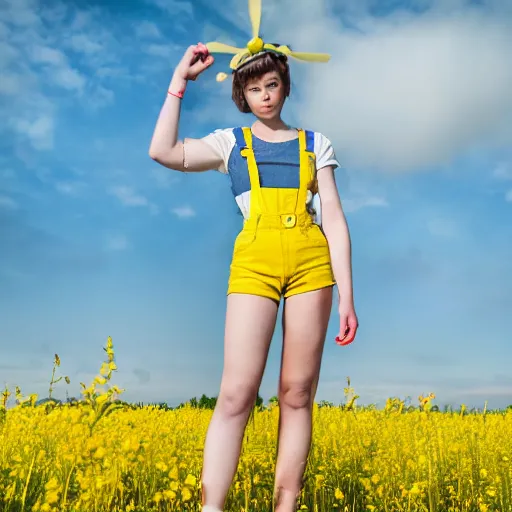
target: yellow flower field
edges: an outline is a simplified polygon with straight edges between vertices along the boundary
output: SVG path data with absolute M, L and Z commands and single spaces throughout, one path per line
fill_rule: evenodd
M 118 401 L 123 390 L 109 384 L 115 367 L 112 341 L 109 337 L 105 350 L 108 357 L 91 386 L 82 385 L 83 399 L 78 403 L 36 405 L 36 396 L 23 397 L 18 388 L 16 406 L 8 407 L 9 389 L 5 389 L 0 407 L 0 511 L 96 511 L 184 511 L 200 509 L 200 470 L 203 440 L 212 410 L 187 406 L 173 410 L 155 406 L 135 407 Z M 390 399 L 383 410 L 357 408 L 354 397 L 343 406 L 315 406 L 313 445 L 300 504 L 301 509 L 317 512 L 332 511 L 465 511 L 512 511 L 512 412 L 437 412 L 430 407 L 431 396 L 421 397 L 418 407 L 404 407 L 403 401 Z M 272 475 L 276 445 L 278 405 L 256 408 L 248 426 L 239 469 L 225 509 L 235 511 L 272 511 Z M 55 370 L 60 364 L 57 355 L 50 389 L 56 383 Z

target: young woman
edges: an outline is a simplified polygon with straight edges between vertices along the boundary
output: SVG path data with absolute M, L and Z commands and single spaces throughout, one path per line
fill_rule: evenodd
M 318 382 L 325 336 L 331 311 L 333 284 L 338 286 L 340 329 L 336 342 L 345 346 L 353 341 L 358 325 L 353 302 L 350 238 L 337 190 L 333 172 L 338 163 L 329 140 L 321 134 L 290 127 L 281 118 L 281 110 L 290 90 L 290 74 L 286 55 L 271 51 L 261 51 L 233 72 L 233 100 L 240 111 L 254 114 L 256 119 L 250 128 L 220 129 L 201 139 L 177 140 L 181 101 L 188 82 L 196 78 L 215 61 L 205 46 L 200 43 L 187 49 L 171 80 L 168 94 L 157 121 L 149 152 L 151 158 L 168 168 L 188 173 L 214 169 L 229 174 L 234 195 L 244 217 L 244 225 L 235 242 L 228 288 L 224 351 L 224 366 L 217 404 L 210 423 L 205 444 L 202 478 L 203 511 L 221 511 L 237 468 L 244 431 L 260 385 L 275 324 L 280 300 L 284 297 L 282 362 L 278 393 L 280 415 L 275 483 L 276 511 L 283 512 L 295 510 L 310 447 L 312 423 L 312 406 Z

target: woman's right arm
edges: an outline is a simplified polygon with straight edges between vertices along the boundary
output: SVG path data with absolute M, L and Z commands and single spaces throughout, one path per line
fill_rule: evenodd
M 149 156 L 155 161 L 168 168 L 184 172 L 196 172 L 217 169 L 222 163 L 222 157 L 209 145 L 199 139 L 186 139 L 182 141 L 178 141 L 178 130 L 182 99 L 172 94 L 168 94 L 159 114 L 149 149 Z M 185 91 L 188 81 L 196 79 L 199 74 L 210 66 L 214 60 L 204 45 L 198 44 L 189 47 L 175 70 L 169 86 L 169 91 L 178 94 Z

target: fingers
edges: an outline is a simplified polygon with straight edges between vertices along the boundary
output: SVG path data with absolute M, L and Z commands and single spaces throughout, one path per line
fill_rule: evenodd
M 356 316 L 349 316 L 342 319 L 341 323 L 342 329 L 340 330 L 340 334 L 343 330 L 343 335 L 339 335 L 336 337 L 335 342 L 340 346 L 344 346 L 348 345 L 354 341 L 356 333 L 358 326 L 358 322 Z
M 207 46 L 200 42 L 198 42 L 198 43 L 195 47 L 194 53 L 203 53 L 207 55 L 209 52 Z
M 210 56 L 209 53 L 208 49 L 205 45 L 200 42 L 198 44 L 192 47 L 192 60 L 191 64 L 193 64 L 200 60 L 201 62 L 205 62 L 208 58 Z
M 213 56 L 209 54 L 208 48 L 203 43 L 198 43 L 197 45 L 190 47 L 191 49 L 190 74 L 195 78 L 195 77 L 213 64 L 214 60 Z
M 336 344 L 340 346 L 345 346 L 349 344 L 354 340 L 355 334 L 356 333 L 352 334 L 349 330 L 343 337 L 337 336 L 335 340 Z

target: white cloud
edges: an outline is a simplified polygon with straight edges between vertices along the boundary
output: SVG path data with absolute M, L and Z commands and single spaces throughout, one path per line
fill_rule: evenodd
M 493 171 L 493 177 L 504 180 L 512 180 L 512 165 L 508 162 L 500 162 Z
M 4 41 L 0 41 L 0 68 L 4 68 L 7 64 L 13 61 L 19 57 L 19 52 L 16 48 L 9 44 Z M 1 35 L 0 33 L 0 37 L 2 37 Z
M 117 234 L 115 235 L 110 235 L 107 239 L 106 246 L 108 251 L 121 251 L 126 250 L 129 246 L 128 240 L 126 236 L 122 234 Z
M 46 5 L 44 10 L 39 11 L 40 17 L 47 22 L 52 25 L 65 22 L 66 19 L 70 10 L 70 5 L 65 3 L 55 3 L 52 6 Z
M 390 206 L 385 198 L 372 196 L 366 196 L 368 197 L 348 198 L 343 200 L 343 208 L 345 212 L 351 213 L 367 207 L 385 207 Z
M 55 84 L 65 89 L 70 90 L 75 90 L 82 91 L 86 83 L 86 78 L 78 71 L 69 67 L 62 67 L 56 71 L 51 73 L 51 81 Z
M 21 89 L 22 81 L 20 76 L 14 73 L 0 73 L 0 95 L 2 94 L 12 96 L 19 94 Z
M 46 75 L 48 82 L 68 90 L 82 90 L 86 83 L 86 79 L 81 72 L 73 68 L 68 64 L 68 60 L 65 54 L 61 50 L 45 46 L 36 45 L 32 48 L 31 55 L 32 61 L 38 64 L 47 64 L 53 67 L 46 70 Z
M 350 21 L 356 28 L 350 31 L 327 9 L 326 2 L 318 0 L 312 10 L 310 1 L 283 0 L 271 5 L 265 4 L 261 30 L 272 35 L 273 40 L 288 43 L 297 50 L 329 52 L 333 55 L 329 64 L 311 64 L 292 61 L 292 79 L 297 85 L 291 115 L 296 113 L 299 124 L 324 132 L 331 139 L 349 167 L 359 166 L 391 171 L 405 171 L 445 165 L 466 151 L 506 146 L 512 144 L 512 67 L 509 62 L 512 46 L 512 17 L 504 15 L 506 3 L 502 2 L 471 8 L 464 2 L 451 3 L 450 10 L 442 0 L 430 2 L 431 8 L 422 14 L 400 11 L 393 15 L 372 17 L 365 8 L 369 4 L 361 1 L 359 9 Z
M 55 184 L 56 190 L 65 195 L 75 196 L 79 194 L 83 189 L 86 185 L 85 183 L 76 181 L 78 182 L 58 182 Z
M 115 98 L 115 95 L 113 91 L 101 85 L 97 85 L 91 92 L 89 96 L 89 106 L 95 109 L 103 107 L 113 103 Z
M 157 39 L 161 38 L 161 33 L 157 25 L 151 22 L 147 21 L 142 21 L 135 26 L 136 37 L 140 39 L 145 38 L 153 38 Z
M 33 62 L 44 64 L 48 64 L 56 66 L 67 66 L 67 58 L 65 54 L 61 51 L 57 49 L 44 46 L 36 45 L 32 48 L 31 57 Z
M 187 15 L 192 16 L 193 14 L 192 2 L 185 0 L 146 0 L 146 3 L 154 5 L 176 17 Z
M 87 54 L 92 54 L 100 52 L 104 49 L 103 45 L 94 40 L 92 37 L 86 34 L 82 33 L 80 34 L 73 34 L 70 39 L 70 45 L 75 51 Z
M 85 29 L 89 29 L 94 22 L 94 17 L 92 9 L 88 11 L 82 10 L 76 10 L 74 14 L 73 20 L 71 24 L 71 30 L 76 32 L 81 31 Z
M 123 205 L 128 206 L 147 206 L 149 203 L 148 199 L 144 196 L 137 193 L 130 187 L 126 186 L 118 186 L 110 188 L 110 193 L 117 197 Z
M 9 197 L 4 195 L 0 195 L 0 208 L 11 210 L 17 209 L 18 205 L 16 201 Z
M 24 119 L 11 120 L 11 123 L 17 132 L 27 137 L 29 140 L 33 148 L 37 150 L 48 150 L 53 149 L 54 141 L 53 132 L 54 134 L 54 122 L 53 118 L 47 115 L 43 115 L 32 121 Z
M 171 213 L 182 219 L 190 218 L 195 216 L 196 214 L 195 210 L 188 206 L 182 206 L 184 207 L 179 207 L 171 209 Z
M 0 125 L 1 137 L 11 136 L 17 155 L 30 156 L 23 137 L 28 136 L 33 149 L 53 149 L 53 133 L 55 121 L 59 118 L 58 111 L 62 103 L 71 104 L 68 100 L 75 101 L 78 108 L 86 110 L 96 110 L 114 102 L 114 90 L 106 84 L 113 73 L 100 71 L 117 62 L 119 51 L 127 47 L 121 36 L 126 33 L 126 23 L 107 25 L 101 7 L 81 11 L 75 6 L 60 0 L 49 6 L 41 0 L 10 0 L 2 3 L 0 10 L 0 116 L 5 122 Z M 122 80 L 131 79 L 130 70 L 123 67 Z M 87 93 L 87 101 L 76 101 Z
M 142 49 L 148 54 L 154 56 L 161 57 L 169 59 L 176 53 L 176 46 L 169 44 L 150 44 Z
M 148 200 L 145 196 L 138 193 L 132 188 L 128 186 L 116 186 L 111 188 L 110 188 L 109 192 L 113 195 L 118 198 L 121 203 L 125 206 L 132 207 L 147 207 L 152 215 L 159 215 L 159 210 L 158 206 Z
M 23 28 L 37 26 L 40 22 L 40 20 L 33 8 L 33 2 L 29 0 L 18 0 L 6 2 L 8 9 L 0 11 L 0 16 L 3 20 L 7 20 L 13 24 Z
M 159 188 L 166 189 L 170 188 L 172 184 L 178 183 L 179 178 L 176 174 L 169 170 L 161 167 L 151 169 L 151 175 L 154 180 Z

